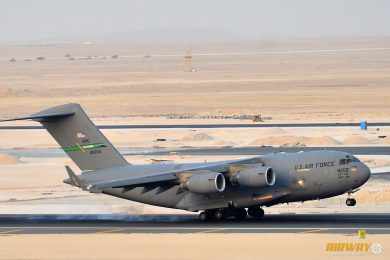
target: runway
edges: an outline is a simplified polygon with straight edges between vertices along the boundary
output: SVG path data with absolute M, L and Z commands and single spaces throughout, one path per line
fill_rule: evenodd
M 221 128 L 270 128 L 274 127 L 289 128 L 312 127 L 359 127 L 360 123 L 342 122 L 337 123 L 260 123 L 228 124 L 165 124 L 161 125 L 151 124 L 130 125 L 126 124 L 118 125 L 96 125 L 100 129 L 198 129 Z M 28 130 L 45 129 L 41 126 L 37 125 L 22 125 L 18 126 L 12 125 L 0 125 L 0 130 Z M 390 126 L 390 122 L 369 122 L 367 127 L 386 127 Z
M 198 156 L 230 156 L 234 155 L 241 156 L 255 156 L 278 152 L 294 152 L 307 151 L 326 150 L 341 151 L 357 155 L 390 155 L 390 146 L 350 146 L 348 147 L 344 146 L 298 147 L 283 147 L 261 146 L 249 146 L 247 147 L 210 147 L 188 148 L 180 148 L 176 149 L 164 148 L 144 148 L 122 147 L 118 149 L 121 154 L 125 156 L 135 156 L 139 155 L 148 156 L 165 156 L 169 155 Z M 15 156 L 20 157 L 40 158 L 43 157 L 52 158 L 65 157 L 66 155 L 62 149 L 58 148 L 44 148 L 8 149 L 0 149 L 0 153 L 4 153 Z
M 148 233 L 152 234 L 169 233 L 290 233 L 325 233 L 356 234 L 358 230 L 363 229 L 369 234 L 390 234 L 390 213 L 364 214 L 349 214 L 273 214 L 267 215 L 261 220 L 250 219 L 240 222 L 231 221 L 204 223 L 198 220 L 196 215 L 191 214 L 185 215 L 0 215 L 0 235 L 19 234 L 74 234 L 97 233 Z
M 164 155 L 173 154 L 184 155 L 201 156 L 208 155 L 212 156 L 229 155 L 261 155 L 270 153 L 281 152 L 290 152 L 311 151 L 324 150 L 341 151 L 357 155 L 390 155 L 390 146 L 331 146 L 323 147 L 325 146 L 313 147 L 283 147 L 261 146 L 252 146 L 248 147 L 224 147 L 206 148 L 208 147 L 200 148 L 189 148 L 172 150 L 149 151 L 145 153 L 140 153 L 136 151 L 132 152 L 126 152 L 126 150 L 121 151 L 122 154 L 127 155 Z

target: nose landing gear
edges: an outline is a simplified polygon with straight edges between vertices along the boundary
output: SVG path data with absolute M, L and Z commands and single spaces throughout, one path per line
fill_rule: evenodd
M 349 206 L 355 206 L 356 204 L 356 199 L 352 198 L 347 198 L 346 201 L 346 205 Z
M 351 194 L 356 192 L 359 190 L 357 189 L 358 190 L 353 190 L 348 192 L 348 198 L 346 200 L 346 205 L 349 206 L 355 206 L 356 204 L 356 199 L 352 198 L 351 199 Z

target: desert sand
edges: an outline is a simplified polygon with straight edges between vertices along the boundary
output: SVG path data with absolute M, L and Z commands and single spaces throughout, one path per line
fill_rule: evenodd
M 164 114 L 219 115 L 261 114 L 275 121 L 332 121 L 385 120 L 389 119 L 390 81 L 390 40 L 386 38 L 364 38 L 360 39 L 326 39 L 260 42 L 234 44 L 224 43 L 218 44 L 192 45 L 192 67 L 196 68 L 196 72 L 189 72 L 183 57 L 188 46 L 161 46 L 125 44 L 98 45 L 67 44 L 8 46 L 0 46 L 0 117 L 7 117 L 38 110 L 48 106 L 71 102 L 80 102 L 93 117 L 110 116 L 156 116 Z M 76 59 L 68 60 L 64 54 L 70 54 Z M 115 54 L 119 55 L 118 60 L 110 57 Z M 39 56 L 44 56 L 45 60 L 35 60 Z M 10 58 L 15 58 L 17 62 L 9 62 Z M 30 57 L 32 61 L 23 61 Z
M 158 146 L 162 147 L 177 148 L 184 146 L 192 146 L 196 147 L 207 146 L 255 146 L 268 145 L 281 146 L 286 145 L 291 146 L 295 145 L 302 146 L 332 146 L 343 145 L 347 146 L 360 145 L 372 145 L 385 146 L 390 144 L 390 127 L 383 127 L 378 130 L 371 128 L 367 131 L 362 131 L 356 127 L 354 128 L 341 127 L 339 128 L 275 128 L 254 128 L 198 129 L 144 129 L 122 130 L 104 130 L 102 131 L 115 146 L 122 147 L 138 147 L 142 148 Z M 0 130 L 0 149 L 15 148 L 13 149 L 36 148 L 56 148 L 58 146 L 51 136 L 44 130 L 33 130 L 29 131 L 21 130 Z M 108 124 L 112 124 L 117 121 L 106 118 L 104 122 Z M 186 123 L 193 124 L 192 119 Z M 156 139 L 164 139 L 165 141 L 159 141 Z M 99 120 L 93 120 L 98 124 Z M 203 120 L 204 124 L 209 121 Z M 378 138 L 381 136 L 385 136 L 385 138 Z
M 0 165 L 3 165 L 14 164 L 18 163 L 18 159 L 16 157 L 6 154 L 0 154 Z
M 119 230 L 102 230 L 102 234 L 60 235 L 10 235 L 4 234 L 0 235 L 0 243 L 2 247 L 0 258 L 9 260 L 18 259 L 46 259 L 50 260 L 71 259 L 136 259 L 140 260 L 147 259 L 169 260 L 214 259 L 286 259 L 291 257 L 309 259 L 354 259 L 358 258 L 371 259 L 388 259 L 390 239 L 389 235 L 374 235 L 368 234 L 366 239 L 359 239 L 356 234 L 347 235 L 333 234 L 203 234 L 113 234 Z M 336 242 L 373 244 L 378 243 L 382 245 L 382 252 L 376 255 L 370 250 L 362 252 L 334 252 L 326 251 L 327 244 Z
M 261 114 L 267 122 L 329 122 L 390 121 L 390 38 L 347 39 L 279 41 L 235 44 L 192 45 L 194 72 L 189 72 L 183 58 L 189 46 L 137 46 L 130 44 L 98 45 L 65 44 L 41 46 L 0 46 L 0 118 L 29 114 L 50 106 L 73 102 L 81 103 L 96 124 L 169 124 L 252 123 L 250 119 L 220 119 L 224 116 Z M 28 235 L 0 234 L 0 259 L 111 259 L 114 254 L 116 259 L 198 259 L 205 258 L 250 259 L 264 258 L 285 259 L 292 256 L 306 256 L 310 259 L 339 259 L 341 255 L 325 252 L 326 242 L 355 241 L 355 236 L 315 234 L 158 234 L 154 235 L 118 234 L 102 234 L 74 235 Z M 0 130 L 0 214 L 70 214 L 100 214 L 104 213 L 127 214 L 176 214 L 185 212 L 145 205 L 103 195 L 91 194 L 62 183 L 66 175 L 64 165 L 69 165 L 78 173 L 77 167 L 65 156 L 50 157 L 14 156 L 12 152 L 38 148 L 59 148 L 53 139 L 43 130 Z M 384 126 L 379 129 L 369 127 L 367 131 L 347 127 L 342 128 L 192 129 L 106 130 L 102 131 L 116 147 L 147 149 L 155 147 L 177 148 L 184 147 L 258 146 L 263 145 L 286 146 L 309 146 L 390 145 L 390 128 Z M 390 212 L 390 191 L 387 179 L 372 179 L 355 194 L 359 204 L 353 208 L 345 208 L 345 195 L 325 200 L 279 205 L 265 209 L 267 214 L 293 213 L 376 212 Z M 125 156 L 128 161 L 135 164 L 150 163 L 156 159 L 174 162 L 213 161 L 240 158 L 229 156 L 181 156 L 172 154 L 165 156 Z M 371 167 L 390 166 L 390 156 L 360 156 Z M 387 235 L 369 235 L 366 241 L 382 243 L 385 252 L 374 258 L 387 260 L 389 240 Z M 8 125 L 32 125 L 34 122 L 15 122 Z M 342 259 L 355 259 L 357 254 L 345 254 Z M 68 52 L 75 60 L 64 57 Z M 35 60 L 39 56 L 44 56 L 46 60 Z M 357 257 L 374 256 L 368 253 Z M 13 56 L 17 62 L 8 62 Z M 119 59 L 110 58 L 118 53 Z

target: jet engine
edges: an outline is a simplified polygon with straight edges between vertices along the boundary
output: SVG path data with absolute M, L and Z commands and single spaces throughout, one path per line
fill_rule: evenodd
M 221 173 L 210 171 L 204 170 L 206 171 L 200 171 L 192 172 L 190 176 L 183 181 L 181 186 L 187 189 L 192 192 L 197 193 L 206 194 L 211 193 L 224 192 L 226 183 L 224 175 Z
M 240 165 L 231 167 L 230 172 L 230 181 L 233 185 L 236 184 L 251 187 L 259 187 L 274 186 L 276 179 L 276 175 L 272 168 L 257 164 L 252 165 Z

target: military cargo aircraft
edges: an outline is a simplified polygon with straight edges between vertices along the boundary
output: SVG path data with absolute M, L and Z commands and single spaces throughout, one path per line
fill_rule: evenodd
M 50 108 L 29 116 L 5 120 L 1 121 L 24 120 L 33 120 L 41 123 L 80 169 L 82 173 L 77 175 L 69 166 L 65 166 L 69 178 L 63 182 L 93 193 L 101 193 L 125 199 L 158 206 L 180 209 L 195 212 L 200 212 L 199 216 L 201 220 L 244 219 L 248 216 L 261 219 L 264 215 L 263 207 L 270 206 L 281 203 L 322 199 L 348 193 L 347 206 L 354 206 L 357 201 L 351 195 L 370 178 L 370 169 L 353 155 L 344 152 L 327 150 L 291 153 L 272 153 L 246 159 L 202 163 L 131 165 L 123 157 L 96 127 L 86 114 L 79 104 L 67 104 Z

